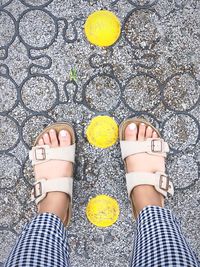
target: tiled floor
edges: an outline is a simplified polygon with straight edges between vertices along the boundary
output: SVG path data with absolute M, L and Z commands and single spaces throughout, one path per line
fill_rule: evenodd
M 167 164 L 167 170 L 176 187 L 174 199 L 167 203 L 182 221 L 183 230 L 200 257 L 200 182 L 198 174 L 200 157 L 199 134 L 200 110 L 199 106 L 200 84 L 200 29 L 200 3 L 196 0 L 123 0 L 110 1 L 64 0 L 0 0 L 0 242 L 0 262 L 4 262 L 17 236 L 26 222 L 35 214 L 35 210 L 29 199 L 31 185 L 34 180 L 32 170 L 28 156 L 28 150 L 37 134 L 48 124 L 55 121 L 68 120 L 74 125 L 77 133 L 77 164 L 74 187 L 74 216 L 68 231 L 72 266 L 93 267 L 123 267 L 127 266 L 131 255 L 134 231 L 134 223 L 127 197 L 124 176 L 124 171 L 118 144 L 103 150 L 92 147 L 86 140 L 85 130 L 92 117 L 102 114 L 112 116 L 119 124 L 125 117 L 136 116 L 145 117 L 159 127 L 165 139 L 169 142 L 171 150 Z M 106 49 L 90 45 L 84 36 L 83 25 L 88 15 L 98 9 L 107 9 L 114 12 L 119 18 L 122 26 L 122 33 L 116 45 Z M 85 208 L 89 198 L 98 194 L 106 194 L 116 198 L 120 206 L 120 217 L 116 224 L 108 228 L 97 228 L 89 223 L 85 214 Z M 70 72 L 73 68 L 77 73 L 75 80 L 70 80 Z

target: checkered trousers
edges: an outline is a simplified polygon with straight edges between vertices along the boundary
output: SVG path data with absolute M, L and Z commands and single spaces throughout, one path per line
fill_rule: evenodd
M 138 218 L 137 222 L 136 235 L 134 245 L 131 267 L 199 267 L 200 263 L 188 243 L 181 230 L 179 221 L 172 213 L 170 210 L 154 206 L 148 206 L 143 209 Z
M 30 223 L 26 225 L 24 229 L 20 235 L 18 240 L 16 244 L 10 254 L 4 266 L 7 267 L 69 267 L 69 257 L 67 241 L 67 236 L 65 231 L 64 226 L 59 218 L 53 214 L 49 213 L 44 213 L 35 217 Z
M 150 206 L 143 209 L 137 221 L 137 228 L 131 267 L 199 267 L 200 263 L 194 253 L 191 249 L 181 231 L 179 222 L 178 221 L 169 210 L 152 206 Z M 25 228 L 21 234 L 16 244 L 10 254 L 4 267 L 70 267 L 66 233 L 64 227 L 59 218 L 52 214 L 48 213 L 43 213 L 34 218 Z M 89 267 L 96 267 L 95 266 L 87 266 Z

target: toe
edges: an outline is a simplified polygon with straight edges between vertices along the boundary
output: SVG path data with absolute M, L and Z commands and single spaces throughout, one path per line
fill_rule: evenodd
M 58 140 L 56 131 L 53 129 L 52 128 L 49 132 L 51 143 L 52 147 L 57 147 L 58 145 Z
M 69 146 L 71 143 L 71 138 L 70 133 L 66 130 L 61 130 L 59 133 L 59 138 L 60 146 Z
M 45 133 L 43 136 L 43 140 L 45 145 L 50 145 L 51 144 L 50 137 L 48 133 Z
M 143 141 L 145 138 L 146 129 L 146 125 L 144 123 L 140 123 L 138 131 L 138 139 L 139 141 Z
M 126 127 L 125 132 L 125 139 L 128 140 L 134 140 L 132 141 L 136 140 L 137 136 L 137 125 L 135 123 L 131 123 Z
M 153 132 L 153 136 L 151 137 L 156 138 L 158 138 L 159 137 L 157 133 L 154 131 Z
M 40 138 L 38 142 L 38 145 L 42 146 L 43 144 L 44 146 L 44 142 L 43 138 Z
M 152 138 L 153 130 L 151 126 L 148 126 L 146 129 L 146 138 Z

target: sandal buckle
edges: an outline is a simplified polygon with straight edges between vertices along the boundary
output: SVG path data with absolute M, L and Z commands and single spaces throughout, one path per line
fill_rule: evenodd
M 168 176 L 162 175 L 160 175 L 159 188 L 167 192 L 168 192 L 169 188 L 169 180 Z
M 40 181 L 38 182 L 34 185 L 32 192 L 32 196 L 33 194 L 34 199 L 36 199 L 42 196 L 42 184 Z
M 46 158 L 45 148 L 41 147 L 39 147 L 35 149 L 35 159 L 38 160 L 45 160 Z
M 158 152 L 156 153 L 161 153 L 163 150 L 163 144 L 162 140 L 158 139 L 154 139 L 152 140 L 151 141 L 151 151 L 155 153 Z

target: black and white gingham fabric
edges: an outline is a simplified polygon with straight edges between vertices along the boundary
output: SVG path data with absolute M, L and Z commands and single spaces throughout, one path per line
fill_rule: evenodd
M 200 263 L 197 258 L 195 254 L 190 247 L 183 234 L 180 227 L 180 223 L 170 210 L 159 207 L 153 206 L 148 206 L 141 211 L 137 221 L 136 237 L 135 237 L 132 261 L 131 267 L 199 267 Z
M 25 227 L 20 236 L 16 244 L 10 254 L 4 267 L 69 267 L 69 257 L 66 232 L 64 226 L 59 218 L 53 214 L 49 213 L 44 213 L 37 216 Z
M 153 206 L 149 206 L 142 210 L 137 221 L 137 228 L 131 265 L 131 267 L 199 267 L 200 263 L 194 253 L 189 246 L 181 231 L 179 222 L 170 210 Z M 52 214 L 48 213 L 44 213 L 39 215 L 30 222 L 25 228 L 21 234 L 15 246 L 9 256 L 5 265 L 5 267 L 70 267 L 66 232 L 62 223 L 59 218 Z M 96 267 L 95 266 L 87 266 L 89 267 Z

